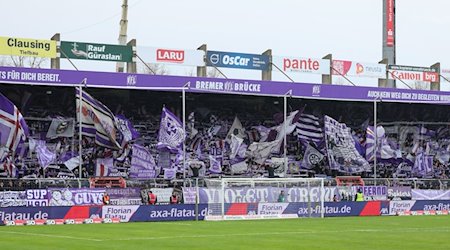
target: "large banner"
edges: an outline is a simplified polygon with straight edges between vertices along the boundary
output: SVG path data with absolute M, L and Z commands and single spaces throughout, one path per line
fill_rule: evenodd
M 412 189 L 411 194 L 412 192 L 412 199 L 415 200 L 450 200 L 450 190 L 432 190 L 416 189 Z
M 60 45 L 61 54 L 61 58 L 65 58 L 91 60 L 110 61 L 131 62 L 133 54 L 132 48 L 131 46 L 117 45 L 106 44 L 88 43 L 68 41 L 61 41 L 61 47 Z
M 325 59 L 311 58 L 294 57 L 280 56 L 273 56 L 272 60 L 274 64 L 284 72 L 289 73 L 291 72 L 296 73 L 303 73 L 324 74 L 330 74 L 330 60 Z M 272 70 L 276 70 L 275 66 Z
M 205 66 L 205 60 L 204 62 L 205 52 L 202 50 L 196 50 L 174 49 L 163 48 L 151 47 L 143 47 L 137 46 L 137 53 L 145 62 L 150 63 L 158 63 L 173 64 L 187 66 Z
M 5 55 L 32 57 L 56 58 L 57 55 L 56 50 L 56 41 L 48 40 L 27 39 L 23 38 L 7 37 L 0 37 L 0 54 Z
M 282 188 L 274 187 L 260 187 L 256 188 L 244 187 L 241 188 L 236 187 L 232 188 L 227 188 L 224 190 L 225 198 L 225 203 L 244 203 L 277 202 L 278 196 L 282 189 L 286 195 L 286 202 L 305 202 L 309 201 L 314 202 L 319 202 L 321 195 L 320 187 L 309 187 L 309 191 L 307 187 Z M 222 190 L 218 188 L 199 188 L 199 195 L 200 203 L 221 203 L 221 194 Z M 196 188 L 183 188 L 183 195 L 185 198 L 184 203 L 195 203 Z M 339 194 L 337 187 L 324 187 L 324 197 L 325 201 L 332 201 L 334 196 Z
M 351 129 L 347 127 L 345 123 L 340 123 L 328 116 L 324 116 L 325 130 L 325 140 L 330 167 L 332 170 L 336 170 L 347 173 L 359 173 L 372 170 L 369 163 L 362 157 L 356 149 L 354 140 L 351 133 Z
M 27 204 L 26 196 L 25 191 L 4 191 L 0 192 L 0 207 L 15 207 L 26 206 Z
M 32 207 L 44 206 L 48 206 L 49 197 L 48 196 L 48 190 L 46 189 L 29 189 L 25 191 L 26 196 L 27 206 Z
M 99 189 L 80 188 L 82 189 L 68 188 L 48 188 L 49 206 L 63 206 L 86 205 L 103 205 L 102 198 L 106 190 L 98 188 Z
M 361 87 L 320 84 L 280 82 L 272 81 L 209 78 L 136 74 L 80 71 L 9 67 L 0 67 L 0 80 L 6 84 L 13 84 L 63 86 L 71 86 L 80 84 L 80 79 L 87 78 L 86 86 L 96 88 L 132 89 L 137 88 L 142 89 L 159 87 L 169 87 L 180 88 L 184 86 L 187 82 L 191 82 L 191 88 L 186 91 L 190 92 L 201 93 L 213 93 L 264 95 L 271 95 L 282 96 L 291 89 L 292 91 L 292 96 L 300 98 L 310 98 L 334 100 L 357 101 L 373 101 L 376 97 L 388 102 L 436 103 L 436 101 L 445 102 L 450 102 L 450 92 L 403 89 L 395 88 Z
M 269 57 L 265 55 L 250 54 L 229 52 L 215 51 L 207 51 L 206 57 L 207 61 L 206 62 L 207 66 L 223 67 L 245 69 L 262 70 L 266 70 L 269 65 Z
M 338 60 L 332 60 L 332 67 L 331 71 L 333 75 L 349 76 L 354 77 L 365 77 L 382 78 L 386 78 L 386 65 L 384 64 L 365 63 L 352 61 Z
M 397 187 L 388 187 L 387 190 L 387 198 L 390 200 L 411 200 L 412 198 L 411 187 L 407 186 L 399 186 Z

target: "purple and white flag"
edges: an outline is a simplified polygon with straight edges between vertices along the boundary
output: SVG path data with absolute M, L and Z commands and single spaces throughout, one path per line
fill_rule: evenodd
M 237 116 L 236 116 L 228 132 L 225 140 L 229 143 L 230 143 L 231 139 L 231 135 L 233 134 L 240 138 L 244 138 L 245 136 L 245 130 L 242 125 L 242 124 Z
M 230 148 L 231 150 L 230 159 L 234 159 L 236 156 L 242 143 L 243 143 L 243 139 L 236 136 L 237 135 L 232 134 L 231 137 L 231 141 Z
M 325 130 L 325 137 L 328 159 L 329 159 L 330 169 L 348 173 L 358 173 L 372 170 L 369 164 L 358 152 L 355 147 L 355 143 L 350 130 L 344 123 L 340 123 L 329 116 L 324 116 Z
M 17 147 L 21 141 L 25 141 L 29 134 L 29 130 L 27 125 L 22 115 L 14 104 L 4 96 L 0 93 L 0 147 L 5 147 L 14 152 L 16 151 Z
M 274 148 L 279 145 L 280 141 L 279 140 L 275 140 L 275 141 L 268 142 L 256 143 L 255 142 L 249 145 L 247 149 L 247 156 L 251 158 L 255 162 L 259 164 L 263 164 L 270 155 Z
M 311 142 L 315 143 L 317 145 L 323 140 L 324 136 L 322 127 L 321 127 L 319 122 L 319 118 L 313 115 L 307 114 L 301 114 L 299 119 L 296 124 L 296 131 L 298 139 L 305 144 L 307 144 Z
M 183 126 L 180 120 L 172 113 L 167 109 L 163 106 L 160 125 L 160 131 L 159 129 L 157 148 L 160 149 L 167 149 L 173 152 L 181 150 L 185 136 L 185 131 L 183 130 Z
M 115 118 L 115 122 L 116 126 L 118 129 L 119 133 L 119 137 L 118 141 L 122 142 L 121 143 L 121 146 L 124 147 L 126 143 L 127 143 L 132 140 L 136 139 L 140 136 L 138 132 L 135 129 L 132 124 L 125 116 L 121 115 L 116 115 Z
M 97 145 L 113 149 L 120 149 L 121 147 L 117 137 L 117 129 L 115 121 L 115 116 L 107 107 L 84 91 L 82 93 L 82 111 L 81 115 L 82 129 L 82 134 L 91 137 L 95 137 L 95 141 Z M 79 112 L 80 110 L 80 94 L 78 89 L 76 89 L 77 111 L 77 119 L 81 118 Z
M 424 176 L 428 174 L 433 172 L 433 155 L 428 155 L 422 152 L 416 156 L 416 157 L 413 169 L 413 172 L 420 176 Z
M 261 125 L 257 125 L 259 126 L 253 126 L 252 128 L 257 130 L 259 133 L 260 137 L 259 142 L 264 142 L 266 141 L 271 130 L 271 129 Z
M 296 128 L 296 124 L 294 123 L 293 125 L 294 118 L 296 118 L 299 112 L 299 110 L 291 112 L 288 117 L 287 115 L 286 121 L 285 121 L 278 126 L 276 128 L 277 134 L 276 141 L 277 139 L 279 141 L 278 145 L 274 147 L 272 152 L 277 153 L 281 151 L 281 147 L 283 143 L 285 134 L 288 135 L 292 133 Z
M 213 173 L 218 174 L 222 172 L 222 169 L 220 160 L 219 160 L 214 157 L 210 155 L 209 158 L 210 163 L 209 172 Z
M 41 143 L 37 144 L 36 149 L 37 157 L 39 161 L 39 164 L 44 168 L 45 168 L 55 161 L 56 157 L 56 154 L 48 149 L 45 143 L 45 141 L 42 142 L 44 143 Z
M 324 156 L 322 153 L 315 148 L 308 144 L 306 149 L 305 152 L 302 163 L 301 165 L 306 168 L 308 169 L 312 169 L 315 165 L 319 163 L 323 160 Z
M 395 150 L 389 144 L 387 139 L 385 135 L 385 129 L 381 126 L 377 126 L 377 159 L 389 159 L 396 158 L 397 154 Z M 366 130 L 366 159 L 369 161 L 373 161 L 375 156 L 375 134 L 373 126 L 368 126 Z
M 135 178 L 144 179 L 155 178 L 159 174 L 160 170 L 158 166 L 157 166 L 153 157 L 147 149 L 142 146 L 135 144 L 132 150 L 132 156 L 130 172 L 130 178 Z

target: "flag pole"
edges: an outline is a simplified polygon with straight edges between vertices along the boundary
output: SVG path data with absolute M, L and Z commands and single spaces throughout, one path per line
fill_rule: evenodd
M 183 185 L 185 188 L 186 182 L 185 183 L 186 174 L 186 88 L 190 88 L 190 82 L 188 82 L 183 86 L 182 91 L 182 102 L 183 130 L 184 134 L 183 143 Z
M 84 78 L 82 82 L 80 83 L 79 88 L 79 99 L 80 97 L 79 104 L 79 117 L 78 115 L 79 122 L 79 146 L 79 174 L 78 178 L 81 179 L 82 175 L 82 162 L 83 164 L 82 155 L 82 113 L 83 99 L 82 95 L 83 95 L 82 85 L 83 83 L 86 84 L 87 82 L 87 78 Z
M 284 171 L 287 171 L 288 164 L 287 157 L 287 97 L 292 95 L 292 90 L 288 90 L 290 91 L 286 92 L 283 98 L 284 100 L 284 142 L 283 144 L 284 152 L 283 156 L 284 160 L 283 159 L 284 165 Z
M 375 98 L 374 101 L 374 141 L 375 139 L 374 146 L 374 181 L 375 187 L 377 184 L 377 143 L 378 138 L 377 131 L 377 98 Z

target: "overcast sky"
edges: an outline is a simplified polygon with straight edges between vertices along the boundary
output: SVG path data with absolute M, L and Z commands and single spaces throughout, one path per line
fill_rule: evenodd
M 128 25 L 128 39 L 136 38 L 139 45 L 173 48 L 195 49 L 205 42 L 210 50 L 216 50 L 253 53 L 261 53 L 267 49 L 272 49 L 274 55 L 283 55 L 320 58 L 329 53 L 333 53 L 333 58 L 375 63 L 382 59 L 382 0 L 229 0 L 225 1 L 203 0 L 168 0 L 164 1 L 142 0 L 129 0 Z M 117 43 L 122 0 L 79 0 L 75 1 L 47 0 L 34 1 L 28 0 L 2 1 L 2 15 L 1 36 L 11 36 L 27 38 L 49 38 L 56 33 L 61 33 L 61 40 L 107 43 Z M 397 44 L 397 65 L 429 66 L 440 61 L 442 68 L 450 68 L 450 16 L 447 12 L 450 8 L 450 0 L 396 0 Z M 103 66 L 96 62 L 91 70 L 102 70 Z

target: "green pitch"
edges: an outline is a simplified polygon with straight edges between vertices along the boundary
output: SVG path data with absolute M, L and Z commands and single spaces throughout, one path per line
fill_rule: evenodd
M 208 222 L 204 221 L 131 223 L 116 224 L 33 226 L 22 226 L 0 227 L 0 249 L 119 249 L 123 250 L 132 249 L 278 249 L 360 249 L 368 250 L 379 249 L 405 249 L 409 250 L 418 249 L 450 249 L 450 216 L 410 216 L 408 217 L 351 217 L 316 219 L 298 219 Z

